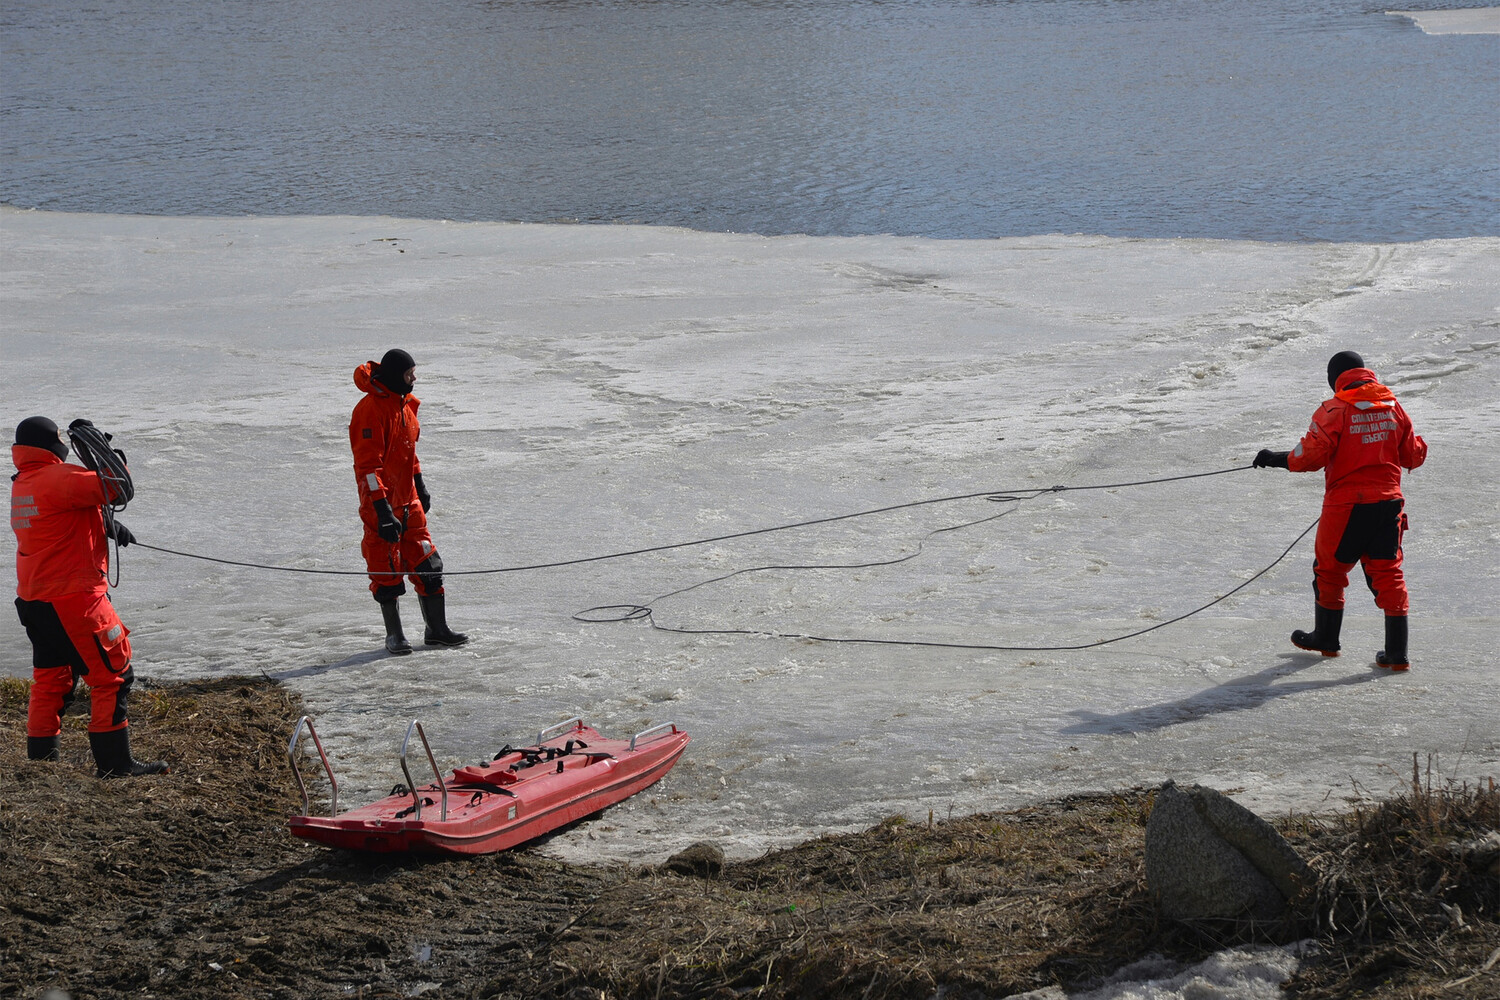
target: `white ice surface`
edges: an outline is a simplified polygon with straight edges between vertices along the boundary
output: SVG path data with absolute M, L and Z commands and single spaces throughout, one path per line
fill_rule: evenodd
M 444 767 L 474 761 L 575 713 L 615 735 L 674 719 L 695 739 L 665 783 L 548 843 L 561 856 L 659 858 L 695 839 L 715 839 L 739 857 L 820 832 L 861 828 L 895 812 L 938 816 L 1004 808 L 1069 792 L 1176 781 L 1212 784 L 1266 815 L 1391 790 L 1420 754 L 1457 779 L 1496 774 L 1500 739 L 1495 657 L 1500 586 L 1500 238 L 1392 245 L 1286 245 L 1051 236 L 990 241 L 737 236 L 657 228 L 466 224 L 372 218 L 168 219 L 0 211 L 0 315 L 9 418 L 89 416 L 128 451 L 139 493 L 122 518 L 144 542 L 209 555 L 304 567 L 362 570 L 347 430 L 354 366 L 398 344 L 417 357 L 432 528 L 449 570 L 495 568 L 624 550 L 929 498 L 999 489 L 1116 482 L 1243 466 L 1259 447 L 1292 447 L 1323 396 L 1326 357 L 1353 347 L 1397 390 L 1431 447 L 1430 463 L 1407 480 L 1414 669 L 1399 677 L 1372 668 L 1381 619 L 1364 589 L 1351 587 L 1343 657 L 1324 660 L 1289 647 L 1288 631 L 1311 624 L 1310 538 L 1273 572 L 1204 614 L 1133 640 L 1088 650 L 1027 653 L 666 633 L 638 623 L 582 624 L 570 615 L 592 605 L 638 603 L 738 568 L 773 563 L 866 562 L 912 552 L 933 529 L 1004 513 L 987 523 L 928 538 L 920 557 L 888 568 L 752 573 L 658 603 L 662 623 L 990 645 L 1075 645 L 1137 629 L 1198 607 L 1271 562 L 1318 514 L 1322 478 L 1263 469 L 1120 491 L 1060 493 L 1010 506 L 972 500 L 568 569 L 449 578 L 449 620 L 475 638 L 467 648 L 385 657 L 378 611 L 359 578 L 276 574 L 127 549 L 115 601 L 133 633 L 139 673 L 156 680 L 265 671 L 300 690 L 334 758 L 346 803 L 381 795 L 400 779 L 395 755 L 408 721 L 421 718 Z M 27 675 L 30 649 L 14 616 L 0 616 L 0 672 Z M 405 600 L 408 630 L 421 630 L 414 600 Z
M 1500 34 L 1500 7 L 1485 7 L 1424 11 L 1387 11 L 1388 15 L 1409 18 L 1425 33 L 1431 35 L 1470 34 Z

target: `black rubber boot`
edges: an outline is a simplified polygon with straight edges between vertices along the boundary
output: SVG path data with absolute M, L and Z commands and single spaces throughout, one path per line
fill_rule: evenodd
M 385 647 L 391 655 L 406 655 L 412 653 L 412 647 L 405 636 L 401 624 L 398 605 L 395 600 L 379 602 L 384 620 L 386 630 Z
M 1311 633 L 1296 629 L 1291 635 L 1292 644 L 1304 650 L 1319 652 L 1326 657 L 1338 656 L 1341 648 L 1339 638 L 1343 614 L 1343 609 L 1328 609 L 1321 606 L 1315 606 L 1315 627 Z
M 431 646 L 458 646 L 469 642 L 468 635 L 452 631 L 446 623 L 445 612 L 445 595 L 439 594 L 430 596 L 419 596 L 419 604 L 425 621 L 424 644 Z
M 60 737 L 55 735 L 50 737 L 27 737 L 27 755 L 29 760 L 42 761 L 56 761 L 60 759 Z
M 108 732 L 88 734 L 91 748 L 97 767 L 96 776 L 103 778 L 128 777 L 170 773 L 166 762 L 145 763 L 134 760 L 130 748 L 129 727 Z
M 1385 619 L 1385 648 L 1377 652 L 1376 661 L 1378 665 L 1398 672 L 1408 670 L 1410 665 L 1408 654 L 1408 620 L 1406 616 L 1387 615 Z

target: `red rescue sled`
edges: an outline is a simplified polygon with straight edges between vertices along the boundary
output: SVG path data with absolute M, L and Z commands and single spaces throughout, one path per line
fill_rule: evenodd
M 466 855 L 493 853 L 521 844 L 618 803 L 662 778 L 681 756 L 690 737 L 671 722 L 652 727 L 627 740 L 607 739 L 577 717 L 539 732 L 535 746 L 502 749 L 491 762 L 456 768 L 446 780 L 439 772 L 419 721 L 410 723 L 401 751 L 401 766 L 407 782 L 384 799 L 339 814 L 337 783 L 309 716 L 298 721 L 288 746 L 288 757 L 303 797 L 303 814 L 289 818 L 291 834 L 335 847 L 368 852 L 403 852 Z M 307 789 L 297 765 L 296 743 L 306 726 L 330 781 L 332 803 L 329 817 L 311 816 Z M 436 781 L 417 788 L 407 767 L 407 751 L 414 730 L 419 736 Z

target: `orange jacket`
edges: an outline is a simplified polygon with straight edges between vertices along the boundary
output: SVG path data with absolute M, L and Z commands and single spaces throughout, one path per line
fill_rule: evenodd
M 1288 457 L 1288 469 L 1297 472 L 1325 469 L 1325 502 L 1371 503 L 1401 497 L 1401 470 L 1420 467 L 1428 453 L 1425 441 L 1414 433 L 1411 421 L 1389 388 L 1379 383 L 1371 370 L 1357 367 L 1339 375 L 1334 398 L 1324 402 L 1314 416 L 1308 431 Z
M 66 595 L 107 592 L 107 543 L 101 506 L 107 499 L 100 475 L 84 467 L 65 462 L 49 449 L 13 444 L 12 457 L 18 472 L 12 479 L 11 526 L 17 538 L 17 595 L 25 601 L 52 600 Z
M 421 431 L 417 413 L 420 402 L 414 395 L 397 396 L 373 378 L 379 362 L 370 361 L 355 369 L 354 384 L 366 395 L 353 409 L 349 430 L 362 513 L 371 514 L 373 501 L 386 498 L 395 510 L 417 503 L 414 476 L 421 471 L 415 448 Z

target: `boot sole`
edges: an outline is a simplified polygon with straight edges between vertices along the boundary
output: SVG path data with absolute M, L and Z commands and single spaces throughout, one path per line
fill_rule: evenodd
M 142 765 L 142 769 L 138 771 L 134 770 L 122 771 L 115 770 L 111 771 L 96 770 L 96 777 L 103 780 L 171 774 L 170 765 L 163 764 Z
M 1294 642 L 1292 644 L 1297 648 L 1307 651 L 1316 652 L 1325 657 L 1338 657 L 1341 651 L 1335 650 L 1331 651 L 1305 645 Z
M 464 645 L 468 643 L 470 639 L 466 638 L 460 641 L 446 641 L 438 639 L 425 639 L 423 644 L 427 646 L 446 647 L 455 647 Z
M 387 652 L 393 656 L 401 656 L 410 655 L 412 652 L 412 647 L 408 646 L 396 648 L 387 647 Z

